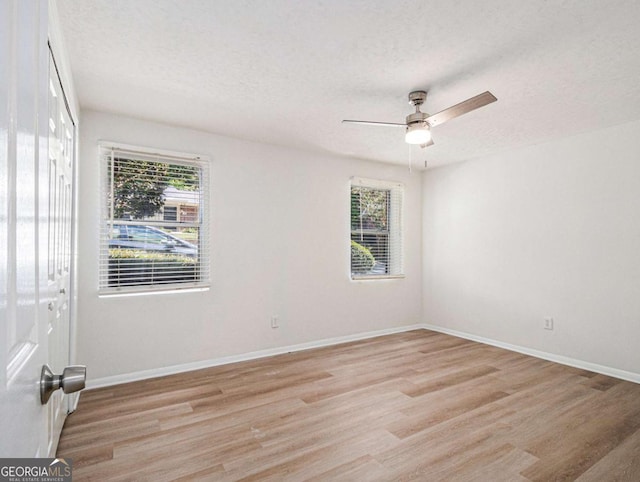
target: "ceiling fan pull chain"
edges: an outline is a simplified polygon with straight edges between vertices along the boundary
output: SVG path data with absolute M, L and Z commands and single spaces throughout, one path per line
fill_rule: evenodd
M 412 150 L 411 145 L 408 145 L 409 149 L 409 173 L 412 173 Z

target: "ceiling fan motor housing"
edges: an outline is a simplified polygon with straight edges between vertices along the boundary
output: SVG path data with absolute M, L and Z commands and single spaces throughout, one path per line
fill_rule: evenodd
M 425 122 L 425 120 L 429 115 L 426 113 L 421 112 L 417 112 L 411 114 L 406 117 L 406 123 L 407 125 L 411 125 L 417 123 L 421 123 Z

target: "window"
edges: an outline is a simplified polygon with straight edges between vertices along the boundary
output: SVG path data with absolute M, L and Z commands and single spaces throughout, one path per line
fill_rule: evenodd
M 178 220 L 177 215 L 177 207 L 175 206 L 166 206 L 165 204 L 163 211 L 163 219 L 166 221 L 176 221 Z
M 403 277 L 402 214 L 403 188 L 402 184 L 362 179 L 351 179 L 351 279 L 369 279 Z
M 101 144 L 100 149 L 102 168 L 102 213 L 99 266 L 99 288 L 101 293 L 159 290 L 207 286 L 209 281 L 208 232 L 207 212 L 209 183 L 207 162 L 196 156 L 173 153 L 155 153 L 145 149 L 126 146 Z

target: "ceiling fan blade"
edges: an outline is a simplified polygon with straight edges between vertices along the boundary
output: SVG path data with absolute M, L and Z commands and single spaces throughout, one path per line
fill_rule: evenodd
M 427 123 L 431 126 L 439 125 L 447 121 L 484 106 L 493 102 L 498 101 L 496 97 L 488 91 L 482 93 L 437 113 L 430 116 L 425 119 Z
M 381 122 L 369 121 L 347 120 L 342 120 L 342 123 L 349 123 L 367 125 L 381 126 L 394 127 L 406 127 L 406 124 L 393 123 Z
M 434 145 L 434 143 L 433 139 L 430 139 L 427 143 L 423 144 L 420 145 L 421 148 L 425 148 Z

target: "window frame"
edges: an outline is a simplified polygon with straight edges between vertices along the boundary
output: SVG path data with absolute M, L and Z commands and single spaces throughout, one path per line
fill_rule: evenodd
M 209 219 L 210 189 L 210 160 L 208 156 L 166 150 L 99 140 L 98 145 L 100 169 L 100 192 L 98 277 L 98 296 L 107 296 L 170 292 L 210 289 L 210 223 Z M 109 232 L 113 231 L 115 225 L 142 225 L 155 227 L 171 225 L 186 227 L 195 227 L 199 230 L 197 255 L 199 280 L 171 283 L 139 284 L 120 286 L 109 286 L 108 248 L 109 242 Z M 198 211 L 197 221 L 186 223 L 175 221 L 165 221 L 163 215 L 157 220 L 148 219 L 124 220 L 114 219 L 112 209 L 109 204 L 109 197 L 113 200 L 113 179 L 108 175 L 110 163 L 114 156 L 132 160 L 142 160 L 195 167 L 199 170 Z
M 350 255 L 349 276 L 352 281 L 384 280 L 405 278 L 404 259 L 404 184 L 399 182 L 379 180 L 356 177 L 351 177 L 349 184 L 349 241 L 353 239 L 353 234 L 387 235 L 387 259 L 388 272 L 379 274 L 366 273 L 360 274 L 354 272 Z M 390 192 L 387 201 L 387 230 L 369 229 L 353 229 L 351 222 L 352 218 L 352 199 L 354 187 L 359 187 Z

